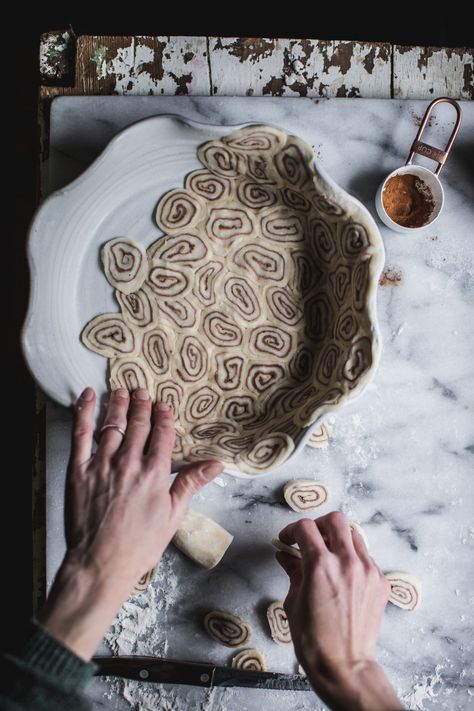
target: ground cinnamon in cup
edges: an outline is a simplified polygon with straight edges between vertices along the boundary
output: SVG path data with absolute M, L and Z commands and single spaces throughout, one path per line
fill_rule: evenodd
M 382 193 L 382 201 L 385 211 L 393 221 L 402 226 L 410 228 L 422 227 L 428 222 L 435 205 L 431 190 L 418 176 L 407 173 L 394 175 L 388 180 Z

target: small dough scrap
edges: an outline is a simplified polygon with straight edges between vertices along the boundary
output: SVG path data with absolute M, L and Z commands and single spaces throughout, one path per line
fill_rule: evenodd
M 327 486 L 321 482 L 308 479 L 296 479 L 288 482 L 284 485 L 283 492 L 285 500 L 290 508 L 297 512 L 316 509 L 326 503 L 329 497 L 329 490 Z
M 146 589 L 151 582 L 154 578 L 158 569 L 158 563 L 150 570 L 145 573 L 133 587 L 132 594 L 138 594 Z
M 299 559 L 302 559 L 302 555 L 297 545 L 293 546 L 288 545 L 284 543 L 277 538 L 272 538 L 272 545 L 279 550 Z
M 231 668 L 238 669 L 257 671 L 266 671 L 267 669 L 264 657 L 260 651 L 254 648 L 244 649 L 232 658 Z
M 366 534 L 362 527 L 357 523 L 353 521 L 349 521 L 349 526 L 352 531 L 357 531 L 364 541 L 365 544 L 367 548 L 369 548 L 368 539 Z
M 283 601 L 275 601 L 270 604 L 267 609 L 267 617 L 272 638 L 278 644 L 288 644 L 292 642 L 288 619 L 283 605 Z
M 390 572 L 385 574 L 391 585 L 391 590 L 389 600 L 395 605 L 405 610 L 410 611 L 417 609 L 421 603 L 422 588 L 421 583 L 416 577 L 408 573 L 402 572 Z
M 251 629 L 249 625 L 239 617 L 230 613 L 217 610 L 208 612 L 204 619 L 204 626 L 210 637 L 219 643 L 229 647 L 236 647 L 247 644 L 251 638 Z
M 297 671 L 299 675 L 306 677 L 307 677 L 306 671 L 304 669 L 301 664 L 298 663 L 297 667 Z
M 234 536 L 213 520 L 197 512 L 188 509 L 184 518 L 172 540 L 175 546 L 195 562 L 207 569 L 212 569 L 218 564 L 233 541 Z
M 101 254 L 105 275 L 111 285 L 124 294 L 129 294 L 139 290 L 147 277 L 149 266 L 146 251 L 142 246 L 132 239 L 124 238 L 117 238 L 109 241 L 102 247 Z
M 325 448 L 329 445 L 329 440 L 332 434 L 332 428 L 326 422 L 322 422 L 319 427 L 316 428 L 306 443 L 307 446 L 311 448 Z

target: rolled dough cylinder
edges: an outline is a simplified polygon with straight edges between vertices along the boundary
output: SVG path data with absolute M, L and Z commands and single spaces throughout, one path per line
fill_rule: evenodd
M 218 564 L 235 537 L 216 522 L 200 513 L 188 509 L 186 514 L 172 541 L 175 546 L 195 562 L 207 569 L 212 569 Z
M 416 577 L 408 573 L 402 572 L 389 572 L 384 575 L 389 580 L 391 587 L 391 592 L 388 600 L 395 605 L 407 611 L 414 611 L 421 603 L 421 583 Z

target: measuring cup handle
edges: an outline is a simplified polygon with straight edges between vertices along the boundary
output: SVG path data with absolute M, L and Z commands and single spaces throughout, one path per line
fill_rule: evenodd
M 438 176 L 447 159 L 453 143 L 459 129 L 461 122 L 461 109 L 457 101 L 447 97 L 442 97 L 432 101 L 426 111 L 416 136 L 411 147 L 409 155 L 406 162 L 406 165 L 412 164 L 415 154 L 419 154 L 431 159 L 439 163 L 434 173 Z M 454 107 L 457 115 L 455 125 L 448 142 L 443 150 L 430 145 L 420 140 L 423 134 L 431 113 L 435 106 L 441 103 L 449 103 Z

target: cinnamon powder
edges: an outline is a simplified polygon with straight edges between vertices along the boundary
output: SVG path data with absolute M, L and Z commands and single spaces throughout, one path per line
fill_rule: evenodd
M 393 221 L 402 226 L 412 228 L 421 227 L 428 222 L 435 205 L 432 193 L 429 187 L 416 175 L 406 173 L 393 176 L 387 182 L 382 194 L 382 201 L 384 209 Z

